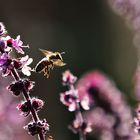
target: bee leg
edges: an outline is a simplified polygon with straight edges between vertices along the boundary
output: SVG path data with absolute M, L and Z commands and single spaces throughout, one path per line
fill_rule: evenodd
M 47 65 L 46 68 L 44 70 L 44 77 L 45 75 L 48 79 L 50 74 L 50 69 Z
M 44 68 L 43 73 L 44 71 L 44 76 L 48 75 L 48 70 L 47 69 L 49 68 Z
M 48 70 L 48 74 L 47 78 L 49 78 L 50 74 L 50 67 Z
M 54 66 L 53 62 L 51 61 L 50 67 L 53 71 Z

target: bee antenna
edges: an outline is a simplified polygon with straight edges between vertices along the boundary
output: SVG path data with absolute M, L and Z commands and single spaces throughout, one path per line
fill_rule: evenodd
M 44 51 L 44 49 L 40 49 L 39 47 L 39 51 L 42 51 L 40 52 Z
M 61 52 L 61 54 L 65 54 L 65 52 Z

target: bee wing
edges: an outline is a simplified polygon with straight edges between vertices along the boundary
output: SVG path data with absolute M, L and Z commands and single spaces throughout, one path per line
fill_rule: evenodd
M 45 56 L 49 58 L 52 54 L 55 54 L 51 51 L 48 51 L 43 49 L 39 49 Z
M 58 60 L 52 63 L 56 66 L 63 66 L 67 64 L 63 62 L 64 61 Z

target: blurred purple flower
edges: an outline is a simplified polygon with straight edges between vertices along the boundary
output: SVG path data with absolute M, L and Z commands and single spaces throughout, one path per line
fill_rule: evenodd
M 106 140 L 107 135 L 109 135 L 108 140 L 132 140 L 134 137 L 134 135 L 131 122 L 132 122 L 132 118 L 130 108 L 126 103 L 125 99 L 122 94 L 116 87 L 113 81 L 109 80 L 107 76 L 102 73 L 98 71 L 92 71 L 83 76 L 78 82 L 76 86 L 79 94 L 80 101 L 84 100 L 85 96 L 89 100 L 90 110 L 84 113 L 84 120 L 86 120 L 92 126 L 94 134 L 97 132 L 100 132 L 100 139 L 102 140 Z
M 140 134 L 140 103 L 136 110 L 136 115 L 138 115 L 134 118 L 133 122 L 134 126 L 134 131 L 138 134 Z
M 70 85 L 75 83 L 77 79 L 77 77 L 76 77 L 68 70 L 66 71 L 62 74 L 62 81 L 64 85 Z
M 73 92 L 78 92 L 74 90 L 70 90 L 68 91 L 67 91 L 63 93 L 60 94 L 60 100 L 64 105 L 68 107 L 68 110 L 72 112 L 72 111 L 76 111 L 77 109 L 77 103 L 80 101 L 78 99 Z
M 140 66 L 137 66 L 137 67 L 134 77 L 134 93 L 137 101 L 140 101 Z
M 140 1 L 138 0 L 108 0 L 110 4 L 110 5 L 114 11 L 120 15 L 122 15 L 125 19 L 127 23 L 128 26 L 129 24 L 129 27 L 133 29 L 135 33 L 134 42 L 136 46 L 139 46 L 140 44 Z
M 85 136 L 86 134 L 92 132 L 92 129 L 91 124 L 90 124 L 87 122 L 82 122 L 82 124 L 80 120 L 77 115 L 74 121 L 73 121 L 71 125 L 69 125 L 69 129 L 70 129 L 75 133 L 79 133 L 77 132 L 82 131 Z

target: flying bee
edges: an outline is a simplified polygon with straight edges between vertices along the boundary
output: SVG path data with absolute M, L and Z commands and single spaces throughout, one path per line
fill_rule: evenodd
M 43 72 L 45 77 L 49 78 L 50 72 L 50 70 L 54 68 L 54 66 L 63 66 L 67 64 L 63 62 L 63 59 L 61 55 L 65 53 L 63 52 L 61 53 L 57 52 L 53 52 L 41 49 L 40 50 L 45 56 L 42 60 L 41 59 L 35 67 L 34 71 L 39 73 Z

